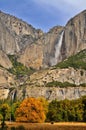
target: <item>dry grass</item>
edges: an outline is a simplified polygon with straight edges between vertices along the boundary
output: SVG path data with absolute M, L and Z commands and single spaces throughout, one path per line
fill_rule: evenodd
M 26 129 L 27 130 L 86 130 L 86 123 L 72 123 L 74 122 L 70 123 L 65 123 L 67 122 L 61 123 L 53 123 L 55 124 L 47 123 L 22 123 L 10 122 L 6 122 L 6 123 L 10 129 L 12 127 L 24 126 Z

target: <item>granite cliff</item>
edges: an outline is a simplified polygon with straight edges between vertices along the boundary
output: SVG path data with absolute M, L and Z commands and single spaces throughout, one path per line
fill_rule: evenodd
M 84 10 L 84 11 L 74 17 L 69 20 L 65 27 L 64 35 L 63 37 L 63 41 L 61 49 L 61 58 L 64 59 L 70 56 L 75 54 L 80 51 L 86 48 L 86 10 Z
M 32 25 L 28 24 L 20 19 L 17 18 L 8 14 L 6 14 L 0 11 L 0 78 L 0 99 L 5 98 L 3 99 L 13 96 L 13 98 L 18 97 L 16 98 L 22 99 L 28 96 L 30 97 L 31 96 L 35 97 L 39 96 L 43 96 L 49 100 L 52 100 L 57 98 L 59 100 L 66 98 L 70 99 L 75 98 L 73 99 L 78 98 L 81 96 L 86 95 L 86 66 L 85 68 L 86 60 L 86 54 L 85 56 L 86 50 L 86 10 L 79 14 L 69 20 L 65 27 L 60 26 L 56 26 L 49 30 L 49 32 L 45 33 L 41 30 L 39 29 L 35 29 Z M 79 58 L 75 59 L 74 57 L 70 58 L 68 57 L 72 56 L 72 55 L 76 57 L 76 53 L 77 54 Z M 72 63 L 67 66 L 65 65 L 71 61 L 67 58 L 72 59 Z M 62 87 L 64 83 L 67 83 L 65 87 Z M 61 68 L 59 67 L 64 66 L 66 67 Z M 63 60 L 64 63 L 60 64 Z M 83 53 L 79 53 L 77 52 L 82 52 Z M 78 60 L 80 59 L 81 61 Z

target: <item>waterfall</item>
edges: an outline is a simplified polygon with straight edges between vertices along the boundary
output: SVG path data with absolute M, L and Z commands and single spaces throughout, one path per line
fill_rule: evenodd
M 15 92 L 13 92 L 11 96 L 11 99 L 13 102 L 14 98 Z
M 16 90 L 13 90 L 11 93 L 11 101 L 13 102 L 15 98 L 16 94 Z
M 62 45 L 62 41 L 64 32 L 63 30 L 60 36 L 59 40 L 55 46 L 55 53 L 54 57 L 52 57 L 50 58 L 50 62 L 51 66 L 56 65 L 58 61 L 60 54 L 61 47 Z

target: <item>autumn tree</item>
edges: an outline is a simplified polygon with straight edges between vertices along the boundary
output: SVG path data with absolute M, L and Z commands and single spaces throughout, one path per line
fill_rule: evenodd
M 45 114 L 44 109 L 42 104 L 38 99 L 32 98 L 26 98 L 28 99 L 24 99 L 22 103 L 20 104 L 19 109 L 18 107 L 15 113 L 16 119 L 16 121 L 33 122 L 44 122 L 45 118 Z

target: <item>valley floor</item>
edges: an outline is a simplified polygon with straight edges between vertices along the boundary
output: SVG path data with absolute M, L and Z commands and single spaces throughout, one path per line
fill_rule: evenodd
M 86 123 L 78 123 L 70 122 L 72 123 L 67 122 L 57 123 L 52 124 L 50 123 L 22 123 L 10 122 L 6 122 L 6 123 L 9 128 L 8 130 L 10 130 L 11 127 L 16 127 L 16 128 L 20 126 L 24 126 L 25 128 L 25 130 L 86 130 Z

